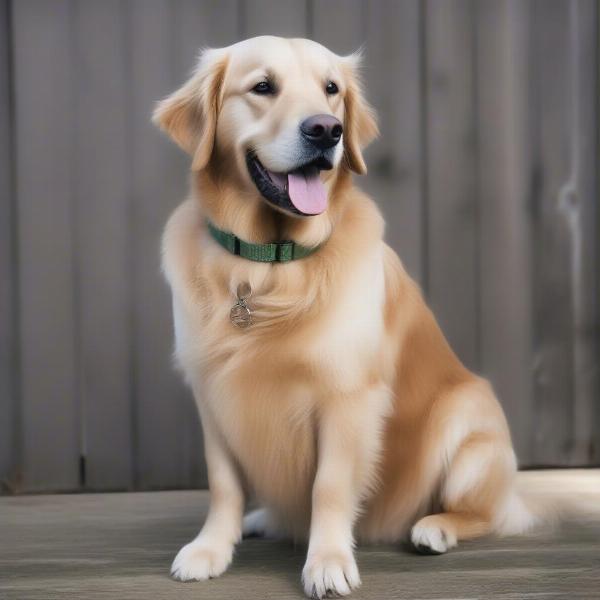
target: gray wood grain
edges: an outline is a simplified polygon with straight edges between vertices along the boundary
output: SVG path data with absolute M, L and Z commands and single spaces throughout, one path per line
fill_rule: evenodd
M 8 487 L 32 491 L 80 488 L 79 457 L 85 454 L 89 489 L 144 489 L 206 485 L 201 433 L 193 400 L 170 363 L 173 340 L 169 292 L 159 272 L 159 242 L 164 222 L 187 191 L 189 159 L 149 122 L 154 103 L 186 80 L 201 46 L 223 46 L 260 33 L 311 37 L 343 55 L 365 43 L 364 88 L 380 117 L 382 137 L 366 151 L 369 175 L 355 180 L 377 200 L 387 220 L 386 237 L 426 292 L 448 338 L 464 361 L 491 379 L 505 408 L 522 464 L 596 464 L 600 463 L 598 239 L 598 4 L 592 0 L 451 0 L 447 2 L 335 0 L 141 0 L 100 2 L 23 0 L 0 0 L 0 259 L 0 479 L 9 479 Z
M 573 442 L 570 459 L 573 464 L 600 464 L 600 353 L 598 332 L 600 323 L 600 297 L 599 290 L 600 246 L 598 238 L 600 189 L 598 171 L 600 160 L 600 120 L 598 115 L 600 54 L 598 43 L 598 21 L 600 13 L 597 1 L 585 0 L 570 5 L 571 39 L 575 41 L 572 59 L 573 88 L 576 92 L 574 100 L 574 120 L 572 128 L 572 150 L 575 156 L 573 177 L 577 195 L 568 212 L 571 238 L 571 259 L 572 277 L 574 344 L 574 421 Z
M 536 159 L 539 164 L 539 192 L 534 231 L 535 242 L 533 283 L 534 305 L 534 348 L 537 370 L 535 397 L 535 461 L 548 460 L 555 464 L 568 464 L 570 457 L 574 416 L 571 403 L 564 400 L 574 396 L 574 349 L 572 277 L 570 216 L 573 212 L 576 191 L 572 177 L 574 156 L 571 148 L 574 108 L 574 92 L 571 79 L 572 53 L 569 5 L 563 2 L 545 2 L 535 2 L 534 55 L 535 88 L 537 95 L 536 128 Z
M 426 199 L 424 195 L 424 119 L 422 91 L 423 86 L 422 41 L 423 15 L 419 0 L 402 1 L 384 0 L 369 4 L 365 15 L 366 29 L 366 53 L 363 74 L 367 96 L 378 112 L 381 136 L 366 152 L 369 173 L 365 181 L 357 177 L 357 184 L 365 187 L 378 202 L 386 218 L 386 239 L 399 254 L 408 272 L 422 284 L 426 283 Z
M 474 78 L 476 57 L 474 8 L 472 0 L 450 0 L 441 3 L 433 1 L 426 2 L 425 59 L 427 130 L 427 229 L 428 249 L 427 288 L 430 305 L 451 345 L 468 367 L 476 370 L 479 365 L 478 342 L 479 300 L 478 245 L 479 239 L 477 185 L 476 91 Z
M 480 361 L 482 373 L 489 377 L 499 396 L 511 426 L 518 457 L 522 464 L 530 464 L 533 459 L 533 439 L 536 429 L 533 404 L 532 307 L 530 284 L 533 275 L 531 236 L 532 218 L 530 206 L 537 191 L 531 188 L 533 170 L 530 125 L 531 96 L 530 83 L 531 76 L 529 46 L 530 4 L 518 1 L 485 0 L 477 3 L 477 74 L 479 173 L 480 269 L 481 298 Z
M 309 37 L 338 54 L 345 55 L 359 50 L 366 40 L 366 22 L 365 18 L 366 4 L 360 0 L 314 0 L 310 12 Z
M 183 80 L 180 72 L 178 37 L 174 27 L 177 5 L 166 0 L 134 1 L 130 5 L 131 83 L 130 91 L 131 123 L 131 244 L 132 262 L 130 268 L 133 290 L 134 411 L 135 483 L 138 488 L 176 487 L 185 483 L 181 434 L 186 418 L 182 397 L 186 392 L 179 377 L 170 366 L 172 347 L 171 305 L 167 287 L 160 273 L 159 260 L 160 236 L 168 215 L 185 195 L 187 180 L 187 158 L 156 130 L 150 121 L 154 103 L 174 90 Z
M 178 549 L 195 535 L 209 508 L 207 491 L 181 491 L 127 494 L 87 494 L 0 499 L 0 528 L 3 542 L 0 546 L 0 596 L 5 600 L 81 600 L 103 600 L 110 598 L 172 600 L 304 599 L 299 579 L 306 553 L 305 545 L 266 539 L 246 539 L 237 547 L 231 567 L 223 576 L 209 581 L 182 583 L 169 579 L 168 568 Z M 537 535 L 462 542 L 446 555 L 438 557 L 418 555 L 402 544 L 358 546 L 356 556 L 363 586 L 350 597 L 365 600 L 459 600 L 481 598 L 488 600 L 536 600 L 551 598 L 585 600 L 597 599 L 600 580 L 598 561 L 600 550 L 600 521 L 588 518 L 556 528 L 542 529 Z M 550 484 L 554 488 L 568 489 L 573 496 L 585 496 L 597 504 L 600 500 L 600 476 L 596 470 L 534 473 L 538 485 Z
M 131 404 L 132 376 L 131 336 L 130 235 L 129 175 L 130 167 L 128 93 L 129 85 L 127 26 L 122 3 L 116 1 L 76 3 L 74 15 L 74 72 L 76 77 L 74 126 L 76 151 L 74 157 L 76 208 L 75 234 L 78 294 L 79 354 L 80 382 L 78 393 L 82 405 L 83 453 L 86 459 L 86 486 L 90 489 L 130 489 L 133 485 Z
M 261 35 L 273 35 L 285 37 L 306 37 L 307 33 L 308 15 L 307 0 L 278 0 L 274 2 L 270 0 L 245 0 L 240 5 L 242 12 L 240 16 L 241 22 L 241 37 L 246 38 Z
M 16 204 L 13 193 L 13 163 L 11 83 L 9 12 L 8 0 L 0 1 L 0 488 L 15 489 L 16 483 L 17 443 L 17 418 L 18 410 L 17 395 L 16 360 L 17 356 L 16 331 L 17 306 L 15 293 L 16 277 L 14 246 L 14 229 Z
M 25 490 L 77 489 L 78 485 L 79 441 L 80 436 L 77 373 L 74 283 L 75 268 L 73 263 L 74 149 L 72 142 L 73 114 L 73 56 L 71 44 L 71 3 L 59 0 L 51 3 L 32 0 L 12 3 L 13 23 L 17 149 L 16 182 L 18 205 L 18 249 L 21 365 L 22 461 Z
M 180 48 L 180 69 L 183 76 L 191 72 L 200 49 L 207 46 L 212 47 L 224 47 L 239 41 L 239 13 L 237 0 L 206 0 L 200 3 L 195 0 L 179 0 L 176 25 L 178 33 Z

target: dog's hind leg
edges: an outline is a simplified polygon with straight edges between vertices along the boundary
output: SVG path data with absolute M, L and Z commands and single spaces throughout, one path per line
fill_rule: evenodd
M 271 511 L 266 508 L 259 508 L 246 514 L 243 519 L 242 530 L 242 534 L 244 538 L 253 537 L 258 537 L 277 538 L 282 536 L 275 519 Z
M 475 432 L 465 438 L 454 455 L 442 481 L 441 495 L 440 499 L 443 512 L 423 517 L 412 527 L 411 538 L 413 546 L 420 552 L 430 554 L 442 554 L 457 544 L 458 540 L 480 537 L 493 531 L 500 510 L 506 503 L 507 497 L 512 494 L 516 468 L 514 455 L 509 442 L 503 435 L 486 432 Z

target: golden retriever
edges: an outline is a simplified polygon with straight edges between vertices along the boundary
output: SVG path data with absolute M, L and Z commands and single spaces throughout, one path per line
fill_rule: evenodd
M 533 518 L 515 490 L 516 462 L 504 413 L 488 382 L 468 371 L 453 353 L 421 295 L 394 252 L 383 241 L 384 223 L 376 204 L 353 184 L 352 173 L 366 173 L 362 150 L 378 133 L 373 111 L 364 99 L 357 74 L 359 55 L 339 56 L 310 40 L 256 37 L 222 49 L 205 49 L 189 82 L 158 104 L 153 120 L 191 155 L 192 182 L 190 196 L 171 216 L 163 237 L 163 265 L 173 296 L 177 363 L 194 393 L 202 420 L 210 490 L 210 510 L 200 534 L 177 553 L 171 575 L 180 580 L 201 580 L 223 574 L 243 533 L 307 538 L 308 548 L 302 579 L 306 595 L 320 598 L 330 593 L 345 595 L 361 583 L 352 550 L 356 539 L 372 542 L 400 540 L 407 535 L 419 552 L 444 553 L 462 539 L 525 530 Z M 290 261 L 254 254 L 252 249 L 284 246 L 303 249 Z M 245 498 L 252 493 L 262 507 L 243 518 Z M 251 257 L 240 252 L 240 246 L 250 247 Z

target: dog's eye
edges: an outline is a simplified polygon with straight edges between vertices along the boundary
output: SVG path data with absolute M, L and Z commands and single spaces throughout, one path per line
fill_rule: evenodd
M 325 89 L 326 93 L 329 95 L 333 95 L 338 93 L 339 91 L 338 87 L 335 83 L 330 81 L 327 85 Z
M 257 94 L 262 95 L 274 94 L 275 90 L 272 84 L 268 81 L 261 81 L 255 85 L 252 89 L 253 92 Z

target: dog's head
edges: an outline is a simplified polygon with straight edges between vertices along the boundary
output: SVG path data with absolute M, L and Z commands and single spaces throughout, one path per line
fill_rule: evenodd
M 327 209 L 329 183 L 337 169 L 349 169 L 362 175 L 367 172 L 361 150 L 377 135 L 377 127 L 372 110 L 363 98 L 357 73 L 359 54 L 341 58 L 315 42 L 302 39 L 286 39 L 266 36 L 247 40 L 223 49 L 209 49 L 202 52 L 195 73 L 181 88 L 159 103 L 153 120 L 192 156 L 192 170 L 199 171 L 210 167 L 213 157 L 235 170 L 239 184 L 260 195 L 275 208 L 294 215 L 316 215 Z

